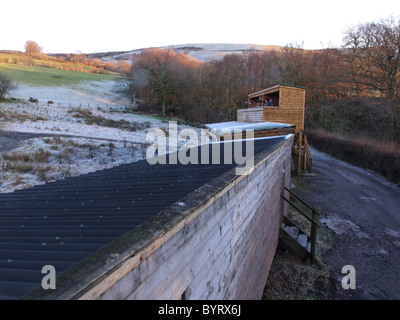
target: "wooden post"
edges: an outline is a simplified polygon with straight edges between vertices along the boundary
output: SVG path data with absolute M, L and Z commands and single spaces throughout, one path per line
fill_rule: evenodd
M 311 263 L 314 263 L 315 261 L 316 249 L 317 231 L 317 224 L 314 222 L 318 220 L 318 216 L 317 212 L 313 209 L 312 210 L 312 220 L 313 220 L 311 224 L 311 232 L 310 237 L 311 235 L 311 240 L 310 257 Z
M 301 167 L 303 171 L 306 171 L 307 167 L 307 155 L 308 157 L 306 145 L 307 143 L 307 136 L 305 135 L 304 134 L 303 139 L 304 150 L 302 166 Z
M 306 136 L 305 134 L 303 138 L 304 152 L 303 157 L 302 170 L 305 171 L 307 170 L 307 163 L 308 153 L 308 149 L 306 147 Z
M 299 177 L 301 173 L 302 163 L 302 132 L 301 130 L 298 134 L 298 163 L 297 170 L 297 174 Z

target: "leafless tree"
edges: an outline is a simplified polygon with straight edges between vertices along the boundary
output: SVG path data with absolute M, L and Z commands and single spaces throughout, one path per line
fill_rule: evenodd
M 38 54 L 42 53 L 43 49 L 43 48 L 40 47 L 37 42 L 29 40 L 25 42 L 25 49 L 26 53 L 30 56 L 33 56 L 34 54 Z
M 131 108 L 134 108 L 135 100 L 141 96 L 142 91 L 148 83 L 148 78 L 146 70 L 142 68 L 137 67 L 133 69 L 126 74 L 122 75 L 116 79 L 114 84 L 113 91 L 129 99 L 131 104 Z
M 7 77 L 4 75 L 0 73 L 0 100 L 2 100 L 4 99 L 6 94 L 13 90 L 17 87 L 15 83 Z
M 289 44 L 283 48 L 280 57 L 280 64 L 281 82 L 295 85 L 304 86 L 306 82 L 308 60 L 309 56 L 309 52 L 303 48 L 303 44 Z
M 135 59 L 132 66 L 132 70 L 130 76 L 133 86 L 139 82 L 143 82 L 145 80 L 147 89 L 149 91 L 147 95 L 149 101 L 154 101 L 162 105 L 162 115 L 165 116 L 167 108 L 170 103 L 171 97 L 174 93 L 175 87 L 174 89 L 173 79 L 170 73 L 170 65 L 172 52 L 170 50 L 152 49 L 148 49 L 143 52 L 137 57 Z
M 351 28 L 346 32 L 345 39 L 345 48 L 348 49 L 348 61 L 351 67 L 353 77 L 357 87 L 365 86 L 369 89 L 382 94 L 390 102 L 393 125 L 399 124 L 400 119 L 396 111 L 397 107 L 394 100 L 399 97 L 400 74 L 400 19 L 390 18 L 370 23 L 361 24 Z

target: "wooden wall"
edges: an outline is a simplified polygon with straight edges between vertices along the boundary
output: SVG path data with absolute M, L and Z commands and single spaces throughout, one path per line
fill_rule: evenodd
M 260 163 L 251 175 L 242 177 L 224 189 L 222 193 L 215 197 L 215 201 L 202 207 L 197 216 L 181 228 L 152 254 L 144 259 L 142 263 L 123 277 L 120 281 L 95 298 L 106 299 L 180 299 L 184 293 L 186 299 L 260 299 L 263 291 L 278 242 L 279 228 L 283 211 L 283 204 L 280 197 L 284 185 L 289 185 L 290 167 L 291 141 Z
M 277 86 L 275 90 L 279 90 L 279 106 L 269 107 L 252 107 L 245 109 L 237 109 L 237 121 L 252 122 L 252 123 L 265 121 L 292 124 L 296 126 L 296 133 L 304 130 L 305 102 L 305 90 L 301 88 L 286 86 Z
M 296 133 L 304 130 L 305 94 L 305 90 L 300 88 L 280 86 L 280 103 L 279 107 L 263 107 L 263 121 L 286 123 L 296 125 Z
M 252 123 L 263 122 L 263 107 L 250 107 L 252 108 L 244 109 L 238 109 L 237 112 L 237 121 L 244 122 L 250 122 Z
M 286 127 L 288 128 L 275 129 L 255 130 L 254 133 L 254 138 L 267 137 L 280 136 L 284 135 L 293 134 L 295 133 L 295 128 L 293 127 Z M 228 134 L 222 135 L 220 137 L 220 141 L 224 141 L 233 140 L 235 139 L 235 134 L 233 133 L 229 135 Z M 246 131 L 242 132 L 241 139 L 246 139 Z
M 136 232 L 126 238 L 142 236 L 120 255 L 110 255 L 106 263 L 100 263 L 101 257 L 90 260 L 98 265 L 96 269 L 85 268 L 66 276 L 68 287 L 63 289 L 63 283 L 47 298 L 54 299 L 244 299 L 260 299 L 262 295 L 278 242 L 279 230 L 284 212 L 288 207 L 283 202 L 280 196 L 284 186 L 289 187 L 292 136 L 270 154 L 256 157 L 254 169 L 249 175 L 236 176 L 233 170 L 216 179 L 185 200 L 189 207 L 173 206 L 161 216 L 172 224 L 165 225 L 156 219 L 148 223 L 145 229 Z M 143 240 L 149 231 L 158 229 L 161 225 L 161 230 L 154 233 L 149 240 Z M 118 246 L 113 243 L 105 252 L 118 252 Z

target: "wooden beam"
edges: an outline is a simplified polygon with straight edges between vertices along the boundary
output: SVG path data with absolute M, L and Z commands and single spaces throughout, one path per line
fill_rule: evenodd
M 302 161 L 302 131 L 298 132 L 298 147 L 299 149 L 298 158 L 297 175 L 299 176 L 301 175 Z

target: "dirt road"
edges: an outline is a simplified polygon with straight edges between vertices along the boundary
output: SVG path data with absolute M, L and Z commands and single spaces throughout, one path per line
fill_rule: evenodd
M 343 299 L 400 299 L 400 188 L 390 184 L 370 172 L 360 169 L 312 149 L 313 161 L 313 176 L 300 178 L 294 191 L 322 213 L 321 220 L 332 232 L 332 237 L 329 241 L 330 245 L 324 253 L 324 261 L 333 266 L 337 274 L 338 283 L 341 283 L 341 279 L 346 273 L 341 273 L 343 265 L 354 265 L 356 272 L 356 289 L 343 290 Z

